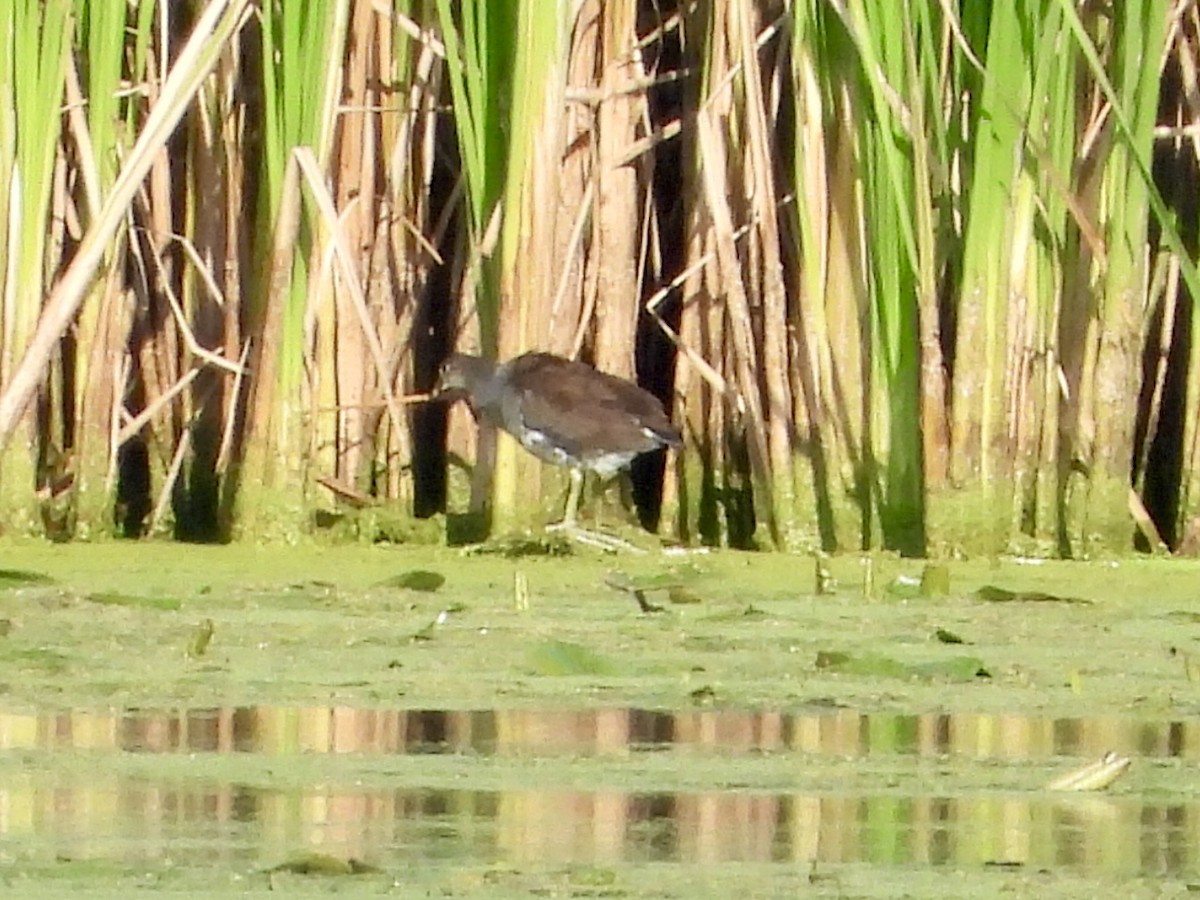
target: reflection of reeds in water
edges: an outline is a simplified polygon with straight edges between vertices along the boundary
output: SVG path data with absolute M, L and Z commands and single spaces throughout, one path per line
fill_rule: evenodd
M 867 714 L 845 709 L 796 713 L 719 710 L 672 712 L 627 709 L 450 711 L 357 709 L 348 707 L 263 707 L 120 713 L 66 712 L 35 715 L 0 713 L 0 750 L 34 749 L 43 750 L 93 749 L 150 753 L 192 752 L 315 753 L 464 753 L 526 757 L 574 755 L 622 757 L 646 748 L 704 749 L 728 753 L 792 751 L 849 758 L 891 753 L 936 757 L 947 755 L 994 761 L 1033 761 L 1062 757 L 1101 757 L 1108 753 L 1200 759 L 1200 723 L 1115 717 L 1054 717 L 973 713 Z
M 1004 863 L 1051 868 L 1071 865 L 1093 872 L 1136 874 L 1143 871 L 1142 852 L 1148 850 L 1156 874 L 1186 871 L 1197 864 L 1195 848 L 1180 837 L 1178 819 L 1196 815 L 1190 807 L 1114 801 L 1081 805 L 1037 794 L 959 797 L 745 792 L 736 790 L 648 794 L 608 790 L 370 790 L 330 788 L 257 790 L 229 785 L 149 784 L 143 779 L 77 774 L 48 787 L 31 776 L 8 781 L 0 793 L 4 815 L 0 833 L 8 846 L 32 839 L 41 850 L 72 857 L 100 856 L 130 861 L 168 856 L 177 864 L 279 860 L 306 849 L 383 865 L 410 865 L 414 859 L 447 862 L 550 864 L 644 862 L 726 863 L 745 862 L 802 862 L 958 866 Z
M 178 713 L 0 715 L 0 750 L 45 752 L 44 776 L 25 774 L 0 786 L 0 837 L 38 836 L 68 852 L 101 852 L 115 836 L 137 854 L 175 853 L 173 841 L 200 836 L 219 852 L 285 857 L 301 847 L 380 863 L 397 850 L 532 862 L 697 861 L 798 861 L 942 864 L 1018 863 L 1047 866 L 1068 864 L 1114 872 L 1140 872 L 1139 846 L 1170 868 L 1188 865 L 1194 853 L 1174 847 L 1188 807 L 1159 808 L 1126 794 L 1086 806 L 1044 793 L 1031 773 L 1026 790 L 998 792 L 995 774 L 964 782 L 962 772 L 982 763 L 1023 763 L 1096 753 L 1097 746 L 1150 755 L 1197 756 L 1196 724 L 979 715 L 863 715 L 846 710 L 794 714 L 721 711 L 670 713 L 631 710 L 555 711 L 389 711 L 328 708 L 220 709 Z M 389 779 L 403 786 L 341 787 L 318 767 L 320 783 L 261 790 L 226 783 L 124 776 L 91 757 L 84 776 L 71 762 L 78 750 L 176 754 L 253 753 L 278 761 L 279 772 L 315 754 L 439 754 L 461 776 L 461 787 L 422 787 L 419 767 L 399 767 Z M 755 790 L 729 776 L 774 753 L 788 760 L 801 781 L 807 764 L 837 759 L 840 780 L 819 791 Z M 660 759 L 653 750 L 672 753 L 662 789 L 644 792 L 619 789 L 624 768 Z M 544 779 L 574 777 L 551 762 L 584 761 L 598 789 L 560 789 Z M 473 778 L 491 756 L 505 760 L 498 790 L 477 790 Z M 747 766 L 721 769 L 727 781 L 705 785 L 706 766 L 741 759 Z M 223 835 L 240 834 L 241 850 L 222 846 Z

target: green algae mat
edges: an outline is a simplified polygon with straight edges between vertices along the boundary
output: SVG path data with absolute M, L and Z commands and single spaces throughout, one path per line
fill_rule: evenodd
M 0 543 L 0 881 L 11 896 L 154 891 L 224 896 L 263 893 L 464 897 L 931 896 L 1170 896 L 1200 889 L 1200 566 L 1185 560 L 1138 559 L 1067 563 L 1007 559 L 926 563 L 885 556 L 819 558 L 729 553 L 621 556 L 508 546 L 492 552 L 386 547 L 206 547 L 143 543 L 52 545 L 33 541 Z M 1112 753 L 1133 762 L 1105 791 L 1065 795 L 1046 789 L 1056 777 Z

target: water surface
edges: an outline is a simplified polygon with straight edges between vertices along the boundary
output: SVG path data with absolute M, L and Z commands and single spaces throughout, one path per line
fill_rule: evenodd
M 839 709 L 790 712 L 606 710 L 496 711 L 368 710 L 339 707 L 241 707 L 192 710 L 0 714 L 0 753 L 6 775 L 0 789 L 0 839 L 27 855 L 199 865 L 219 862 L 253 872 L 313 851 L 387 870 L 403 862 L 562 865 L 780 863 L 1068 869 L 1093 875 L 1200 875 L 1200 794 L 1190 775 L 1200 751 L 1200 720 L 870 713 Z M 1103 794 L 1065 794 L 1044 790 L 1045 782 L 1110 750 L 1136 757 L 1130 774 Z M 1162 789 L 1188 772 L 1179 792 Z

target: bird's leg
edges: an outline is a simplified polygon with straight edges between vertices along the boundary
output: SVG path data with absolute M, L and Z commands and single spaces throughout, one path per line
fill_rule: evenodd
M 569 531 L 578 530 L 578 508 L 584 480 L 584 472 L 580 469 L 570 468 L 570 485 L 567 497 L 564 515 L 561 521 L 547 526 L 548 531 L 562 530 Z
M 577 528 L 578 510 L 584 484 L 585 476 L 583 469 L 570 468 L 570 485 L 562 525 L 567 528 Z
M 571 483 L 563 519 L 561 522 L 548 526 L 547 531 L 561 530 L 580 543 L 611 551 L 623 550 L 633 552 L 644 552 L 643 550 L 617 537 L 587 530 L 578 525 L 578 507 L 584 483 L 584 470 L 573 468 L 570 471 Z

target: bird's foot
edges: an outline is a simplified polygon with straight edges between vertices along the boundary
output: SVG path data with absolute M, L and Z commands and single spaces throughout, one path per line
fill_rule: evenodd
M 564 521 L 546 526 L 546 532 L 560 532 L 581 544 L 612 552 L 628 552 L 640 554 L 645 554 L 646 550 L 618 537 L 585 529 L 574 523 Z

